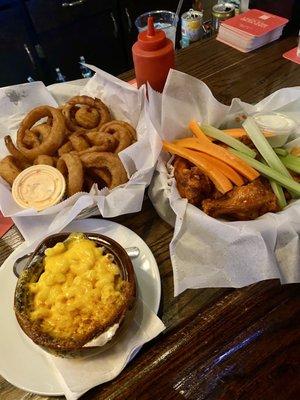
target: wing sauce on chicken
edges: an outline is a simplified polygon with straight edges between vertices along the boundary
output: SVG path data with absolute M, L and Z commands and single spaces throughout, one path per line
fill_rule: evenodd
M 276 212 L 280 210 L 277 199 L 266 179 L 260 177 L 252 182 L 239 187 L 235 187 L 230 191 L 223 195 L 217 191 L 211 180 L 195 166 L 186 160 L 180 157 L 176 157 L 174 164 L 174 174 L 177 184 L 177 188 L 181 197 L 186 198 L 188 202 L 200 208 L 207 214 L 216 218 L 223 218 L 233 220 L 252 220 L 268 212 Z

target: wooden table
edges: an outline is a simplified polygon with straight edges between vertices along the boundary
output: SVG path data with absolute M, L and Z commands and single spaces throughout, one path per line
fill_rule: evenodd
M 300 346 L 300 317 L 299 284 L 281 286 L 277 280 L 265 281 L 239 290 L 227 289 L 212 289 L 188 290 L 176 298 L 173 297 L 173 279 L 168 247 L 174 230 L 159 218 L 147 197 L 140 213 L 113 219 L 127 226 L 143 238 L 152 250 L 159 266 L 162 280 L 162 298 L 159 314 L 167 328 L 161 336 L 144 346 L 139 354 L 114 381 L 95 388 L 81 398 L 86 399 L 107 399 L 170 400 L 184 399 L 231 400 L 236 399 L 275 400 L 300 398 Z M 238 97 L 247 102 L 257 102 L 279 88 L 300 85 L 300 66 L 281 58 L 283 53 L 296 45 L 296 38 L 285 38 L 249 54 L 241 53 L 212 39 L 195 44 L 177 54 L 177 68 L 205 81 L 219 101 L 229 104 L 233 97 Z M 0 241 L 0 263 L 21 243 L 22 237 L 14 226 Z M 27 394 L 0 378 L 0 400 L 41 399 L 39 395 Z M 132 72 L 122 75 L 124 79 L 132 78 Z

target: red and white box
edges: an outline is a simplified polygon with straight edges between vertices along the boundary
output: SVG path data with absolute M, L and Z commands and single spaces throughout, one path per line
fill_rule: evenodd
M 224 21 L 221 24 L 217 38 L 220 41 L 244 52 L 248 52 L 264 45 L 278 39 L 281 35 L 284 27 L 287 23 L 288 19 L 256 9 L 251 9 L 246 12 Z

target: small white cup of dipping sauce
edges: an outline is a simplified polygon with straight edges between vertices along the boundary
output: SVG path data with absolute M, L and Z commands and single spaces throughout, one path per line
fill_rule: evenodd
M 66 187 L 66 183 L 64 177 L 59 170 L 51 166 L 45 165 L 35 165 L 23 170 L 16 178 L 13 183 L 12 190 L 12 195 L 17 204 L 23 208 L 33 208 L 39 211 L 54 205 L 61 201 L 65 193 Z
M 269 132 L 272 136 L 266 137 L 268 141 L 272 147 L 280 147 L 284 145 L 287 141 L 289 136 L 293 133 L 296 125 L 294 121 L 289 117 L 283 114 L 275 112 L 270 112 L 266 113 L 258 113 L 252 116 L 256 122 L 259 126 L 264 132 Z

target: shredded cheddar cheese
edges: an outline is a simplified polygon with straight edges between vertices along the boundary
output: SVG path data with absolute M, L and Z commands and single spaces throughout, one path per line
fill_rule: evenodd
M 110 320 L 112 313 L 122 305 L 124 301 L 123 289 L 126 282 L 122 280 L 118 266 L 114 263 L 112 254 L 103 255 L 103 249 L 96 246 L 95 242 L 79 234 L 76 234 L 63 243 L 57 243 L 53 248 L 49 248 L 45 251 L 44 266 L 44 271 L 37 282 L 29 284 L 29 290 L 32 295 L 32 308 L 30 316 L 32 321 L 39 321 L 43 331 L 56 338 L 80 338 L 88 332 L 98 326 L 106 323 Z

